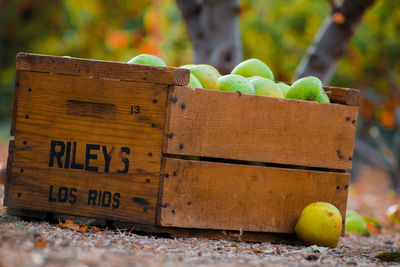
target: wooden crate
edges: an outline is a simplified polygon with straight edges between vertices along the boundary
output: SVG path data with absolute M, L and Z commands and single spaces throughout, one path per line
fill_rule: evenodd
M 17 57 L 16 81 L 11 134 L 14 138 L 10 145 L 5 192 L 5 204 L 11 214 L 25 215 L 36 214 L 64 214 L 131 223 L 138 230 L 167 233 L 178 236 L 238 237 L 245 240 L 287 239 L 292 237 L 295 223 L 304 207 L 313 201 L 327 201 L 335 205 L 345 216 L 359 99 L 359 90 L 328 87 L 323 88 L 330 94 L 331 104 L 282 99 L 185 87 L 189 80 L 189 70 L 169 67 L 158 67 L 21 53 Z

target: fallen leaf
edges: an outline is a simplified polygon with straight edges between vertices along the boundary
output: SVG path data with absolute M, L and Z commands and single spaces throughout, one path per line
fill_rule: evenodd
M 252 252 L 259 253 L 264 253 L 264 251 L 254 247 L 249 247 L 254 251 Z
M 64 225 L 68 226 L 69 225 L 74 225 L 75 223 L 71 220 L 65 220 Z
M 74 225 L 70 225 L 69 228 L 74 231 L 80 231 L 80 226 L 75 224 Z
M 311 245 L 313 246 L 310 246 L 306 248 L 306 252 L 321 253 L 322 253 L 329 250 L 329 248 L 328 247 L 324 247 L 315 245 Z
M 88 228 L 88 226 L 86 225 L 81 225 L 79 231 L 83 233 L 86 233 Z
M 40 248 L 44 248 L 48 245 L 47 244 L 46 240 L 42 237 L 34 243 L 34 247 L 37 248 L 42 249 Z
M 400 262 L 400 253 L 396 252 L 383 252 L 374 256 L 374 257 L 379 259 L 385 262 Z
M 319 260 L 317 259 L 321 256 L 319 254 L 315 253 L 306 253 L 305 255 L 304 253 L 304 258 L 307 260 Z
M 92 228 L 93 231 L 94 229 L 95 233 L 99 233 L 101 231 L 98 227 L 94 226 Z

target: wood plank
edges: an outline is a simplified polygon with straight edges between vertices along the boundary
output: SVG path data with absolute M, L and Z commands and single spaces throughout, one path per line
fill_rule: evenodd
M 329 104 L 249 95 L 211 90 L 197 89 L 185 87 L 173 87 L 168 98 L 169 105 L 168 110 L 170 119 L 167 124 L 163 150 L 165 154 L 198 156 L 295 165 L 345 170 L 351 170 L 358 107 L 335 104 Z
M 166 158 L 165 173 L 170 175 L 164 177 L 161 215 L 159 225 L 165 227 L 172 227 L 235 230 L 261 232 L 293 233 L 295 224 L 303 208 L 312 202 L 321 201 L 331 202 L 345 215 L 350 174 L 346 173 L 311 171 L 266 167 L 199 161 L 195 161 Z
M 353 106 L 359 106 L 360 104 L 360 99 L 361 95 L 359 90 L 355 89 L 343 88 L 334 87 L 330 86 L 324 86 L 324 89 L 327 93 L 332 103 L 338 103 Z
M 14 132 L 15 138 L 12 166 L 8 183 L 7 203 L 10 207 L 111 219 L 141 223 L 154 224 L 159 186 L 160 167 L 167 92 L 168 85 L 97 79 L 83 76 L 71 76 L 34 72 L 20 71 L 19 90 L 17 97 L 16 123 Z
M 9 204 L 7 202 L 9 189 L 10 184 L 11 174 L 11 170 L 13 158 L 14 142 L 14 140 L 10 140 L 9 143 L 8 151 L 7 164 L 6 174 L 4 188 L 4 192 L 3 205 L 6 206 Z
M 19 53 L 16 58 L 16 64 L 17 70 L 24 70 L 60 74 L 71 75 L 88 76 L 96 78 L 117 79 L 127 81 L 146 82 L 151 83 L 171 85 L 187 85 L 189 81 L 190 71 L 186 69 L 170 67 L 162 67 L 112 62 L 105 61 L 75 58 L 43 55 L 24 53 Z

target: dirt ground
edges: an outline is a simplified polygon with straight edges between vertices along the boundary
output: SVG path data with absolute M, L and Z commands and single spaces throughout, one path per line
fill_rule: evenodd
M 385 217 L 385 211 L 392 203 L 400 203 L 399 197 L 395 196 L 390 190 L 386 174 L 366 167 L 357 182 L 351 186 L 349 197 L 348 208 L 355 210 L 366 216 L 373 216 L 379 219 L 383 226 L 381 230 L 368 237 L 364 237 L 354 234 L 348 234 L 340 239 L 338 247 L 321 253 L 307 251 L 307 247 L 265 243 L 252 243 L 192 238 L 164 238 L 135 234 L 123 229 L 117 229 L 109 230 L 90 227 L 86 229 L 78 228 L 74 230 L 68 229 L 72 227 L 63 228 L 59 225 L 46 222 L 36 222 L 24 221 L 6 214 L 6 207 L 0 207 L 0 266 L 158 266 L 246 266 L 316 266 L 320 265 L 333 266 L 372 266 L 381 265 L 388 266 L 396 263 L 385 263 L 373 257 L 377 254 L 383 252 L 399 251 L 400 241 L 400 227 L 389 223 Z M 0 185 L 0 199 L 2 199 L 3 187 Z

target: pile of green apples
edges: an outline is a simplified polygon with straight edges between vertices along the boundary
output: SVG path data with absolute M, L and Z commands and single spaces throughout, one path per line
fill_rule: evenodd
M 322 103 L 330 103 L 329 98 L 323 89 L 322 83 L 319 78 L 312 76 L 305 77 L 298 80 L 290 86 L 281 82 L 275 82 L 273 72 L 265 63 L 258 59 L 253 58 L 244 61 L 239 64 L 232 70 L 231 74 L 221 76 L 217 69 L 210 65 L 204 64 L 191 64 L 182 66 L 179 68 L 185 68 L 190 70 L 190 80 L 187 86 L 191 87 L 224 91 L 236 92 L 240 92 L 244 94 L 252 94 L 264 96 L 292 99 L 321 102 Z M 142 54 L 131 59 L 128 63 L 133 64 L 140 64 L 158 66 L 166 66 L 165 62 L 161 59 L 155 56 L 146 54 Z

